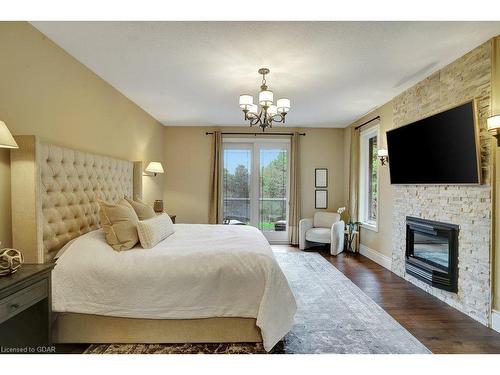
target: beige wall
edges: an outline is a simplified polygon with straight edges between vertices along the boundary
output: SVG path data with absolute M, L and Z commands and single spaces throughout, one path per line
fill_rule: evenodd
M 210 132 L 211 128 L 193 127 L 166 127 L 164 131 L 165 189 L 163 197 L 165 210 L 171 214 L 177 214 L 177 223 L 208 223 L 210 174 L 211 137 L 205 135 L 206 130 Z
M 301 187 L 302 217 L 311 217 L 315 211 L 314 204 L 314 178 L 315 168 L 322 167 L 328 168 L 329 175 L 328 190 L 329 195 L 328 197 L 329 207 L 327 211 L 335 211 L 341 206 L 346 206 L 346 196 L 343 182 L 344 170 L 344 156 L 343 129 L 326 129 L 316 128 L 314 129 L 300 129 L 300 131 L 304 131 L 307 135 L 301 138 L 301 145 L 300 149 L 301 157 Z
M 166 175 L 164 200 L 167 212 L 177 215 L 178 222 L 187 223 L 207 223 L 208 219 L 211 145 L 213 137 L 205 135 L 205 132 L 214 130 L 243 132 L 251 130 L 245 127 L 222 127 L 218 128 L 196 127 L 166 127 L 164 132 L 165 150 L 165 163 Z M 307 133 L 306 137 L 301 137 L 301 191 L 302 217 L 312 216 L 314 210 L 314 169 L 318 167 L 327 167 L 329 171 L 329 206 L 328 211 L 334 211 L 340 206 L 345 205 L 344 168 L 344 146 L 343 129 L 298 129 L 286 128 L 287 132 L 297 130 Z
M 382 166 L 379 164 L 379 196 L 378 231 L 374 231 L 369 229 L 361 228 L 360 238 L 363 245 L 390 258 L 392 255 L 392 188 L 390 184 L 389 169 L 388 165 Z M 385 133 L 393 127 L 393 109 L 392 100 L 356 121 L 344 130 L 345 134 L 345 143 L 346 155 L 348 155 L 351 127 L 355 127 L 380 115 L 379 129 L 380 139 L 380 148 L 387 148 L 386 138 Z M 346 175 L 344 181 L 345 191 L 347 196 L 349 180 L 348 177 L 349 173 L 349 159 L 347 156 L 345 160 Z
M 33 134 L 40 136 L 43 141 L 82 150 L 130 160 L 142 160 L 146 162 L 153 160 L 162 161 L 163 153 L 163 128 L 159 123 L 140 108 L 52 42 L 26 22 L 0 22 L 0 44 L 1 48 L 0 69 L 0 119 L 4 121 L 14 135 Z M 8 150 L 0 149 L 0 239 L 6 245 L 11 245 L 10 186 L 10 155 Z M 153 178 L 144 177 L 144 198 L 149 202 L 162 197 L 164 175 Z

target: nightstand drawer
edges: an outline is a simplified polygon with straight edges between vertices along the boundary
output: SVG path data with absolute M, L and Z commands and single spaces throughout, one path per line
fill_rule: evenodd
M 48 280 L 44 279 L 33 284 L 1 300 L 0 301 L 0 324 L 35 304 L 43 299 L 48 297 Z

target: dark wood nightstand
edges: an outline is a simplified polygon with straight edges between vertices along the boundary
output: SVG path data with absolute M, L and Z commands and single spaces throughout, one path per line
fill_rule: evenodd
M 14 350 L 10 353 L 42 353 L 50 351 L 51 339 L 52 308 L 51 303 L 51 272 L 54 267 L 54 263 L 46 264 L 24 264 L 17 272 L 12 275 L 0 277 L 0 344 L 3 353 L 8 353 L 9 348 L 19 348 L 18 352 Z

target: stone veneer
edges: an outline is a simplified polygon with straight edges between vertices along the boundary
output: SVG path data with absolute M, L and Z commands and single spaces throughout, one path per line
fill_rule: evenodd
M 443 185 L 394 185 L 393 212 L 392 271 L 428 292 L 484 324 L 489 324 L 491 297 L 490 251 L 491 243 L 492 197 L 490 169 L 490 147 L 491 139 L 486 129 L 486 118 L 490 115 L 491 73 L 492 44 L 488 41 L 396 97 L 393 103 L 393 115 L 394 127 L 398 127 L 475 98 L 477 102 L 480 133 L 481 155 L 481 165 L 483 185 L 477 186 Z M 406 215 L 460 225 L 459 240 L 459 268 L 458 293 L 452 293 L 434 288 L 405 273 Z M 425 164 L 425 153 L 421 161 Z

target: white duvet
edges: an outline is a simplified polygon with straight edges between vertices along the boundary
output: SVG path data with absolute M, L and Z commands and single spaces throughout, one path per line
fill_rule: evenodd
M 102 230 L 93 231 L 78 238 L 68 245 L 59 257 L 52 275 L 53 289 L 53 311 L 68 312 L 137 318 L 164 319 L 180 319 L 222 317 L 240 317 L 255 318 L 262 335 L 265 349 L 269 351 L 293 326 L 296 303 L 287 281 L 272 253 L 270 246 L 260 231 L 250 226 L 175 224 L 175 233 L 151 249 L 136 248 L 120 252 L 114 251 L 106 242 Z

